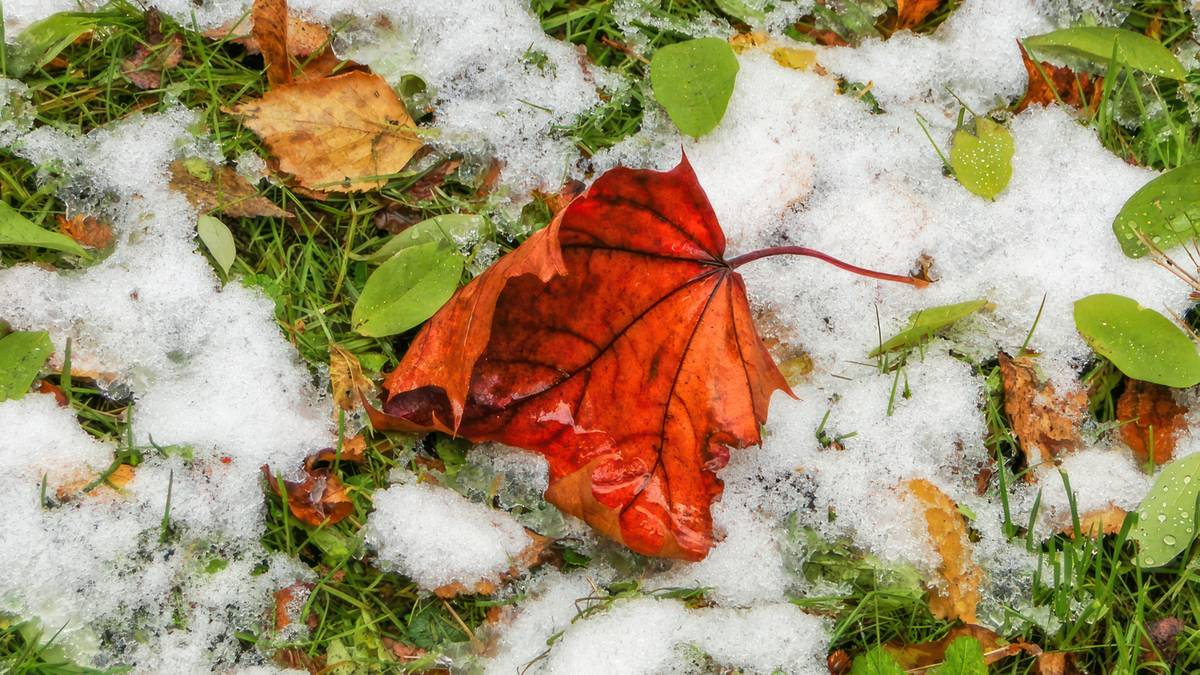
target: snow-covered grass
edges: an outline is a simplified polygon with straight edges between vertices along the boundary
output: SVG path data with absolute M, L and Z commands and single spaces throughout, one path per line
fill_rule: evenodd
M 1147 93 L 1152 105 L 1080 122 L 1065 108 L 1032 109 L 1008 121 L 1016 142 L 1013 182 L 995 203 L 970 195 L 946 174 L 916 121 L 918 113 L 944 145 L 963 101 L 979 112 L 1011 105 L 1025 84 L 1015 38 L 1049 30 L 1109 3 L 1008 0 L 951 2 L 916 30 L 817 52 L 825 74 L 785 70 L 763 54 L 745 53 L 728 114 L 712 135 L 681 139 L 649 93 L 645 62 L 657 47 L 689 37 L 737 32 L 718 3 L 536 0 L 478 4 L 295 0 L 312 18 L 344 27 L 334 45 L 394 81 L 418 74 L 430 89 L 409 103 L 419 122 L 443 130 L 434 150 L 375 193 L 314 200 L 272 180 L 258 183 L 263 195 L 298 214 L 296 219 L 230 219 L 239 254 L 228 280 L 213 270 L 193 240 L 196 213 L 165 184 L 170 160 L 196 156 L 255 168 L 266 149 L 222 109 L 264 91 L 258 61 L 196 32 L 245 12 L 245 2 L 159 1 L 186 48 L 161 91 L 137 91 L 118 71 L 143 30 L 141 10 L 120 1 L 101 10 L 97 35 L 64 51 L 68 67 L 38 70 L 0 89 L 0 196 L 24 214 L 52 228 L 54 213 L 96 212 L 112 222 L 119 242 L 109 257 L 75 269 L 58 254 L 6 247 L 0 254 L 0 328 L 49 330 L 58 350 L 46 379 L 68 391 L 68 408 L 38 393 L 0 404 L 0 669 L 34 673 L 66 658 L 94 668 L 222 670 L 350 664 L 361 670 L 477 665 L 488 672 L 703 672 L 726 666 L 753 672 L 820 672 L 830 649 L 856 654 L 884 642 L 937 640 L 952 626 L 931 616 L 923 590 L 939 560 L 900 482 L 917 476 L 936 483 L 969 513 L 977 559 L 988 573 L 980 620 L 1005 636 L 1075 653 L 1095 672 L 1134 670 L 1151 621 L 1200 613 L 1195 563 L 1148 572 L 1134 566 L 1124 535 L 1095 540 L 1054 535 L 1076 515 L 1113 503 L 1131 510 L 1150 482 L 1111 434 L 1111 389 L 1095 390 L 1087 447 L 1062 462 L 1075 493 L 1069 496 L 1055 467 L 1013 467 L 1039 476 L 1034 486 L 1006 467 L 977 495 L 976 470 L 1018 456 L 1001 404 L 995 353 L 1029 345 L 1060 389 L 1078 388 L 1081 374 L 1113 372 L 1075 334 L 1069 305 L 1087 292 L 1116 291 L 1184 313 L 1188 291 L 1151 263 L 1122 257 L 1108 227 L 1126 197 L 1155 174 L 1195 156 L 1194 83 Z M 764 446 L 734 453 L 714 515 L 720 541 L 705 561 L 691 565 L 644 559 L 600 539 L 541 500 L 545 463 L 510 449 L 366 432 L 365 462 L 334 464 L 354 507 L 346 521 L 318 529 L 299 523 L 260 479 L 260 464 L 286 477 L 311 452 L 365 429 L 359 415 L 337 416 L 326 394 L 331 343 L 358 354 L 372 376 L 393 366 L 406 341 L 365 338 L 351 332 L 349 314 L 371 268 L 356 259 L 384 241 L 377 217 L 410 222 L 451 212 L 483 213 L 494 227 L 473 249 L 475 273 L 547 220 L 548 211 L 530 192 L 621 164 L 662 168 L 684 147 L 737 252 L 771 244 L 802 243 L 878 268 L 904 272 L 924 253 L 941 281 L 922 293 L 854 279 L 806 261 L 765 262 L 743 268 L 763 332 L 812 357 L 814 372 L 795 386 L 799 401 L 775 398 Z M 866 353 L 921 307 L 976 298 L 996 305 L 900 363 L 881 368 Z M 1196 68 L 1192 19 L 1180 0 L 1148 0 L 1119 15 L 1097 15 L 1143 32 L 1156 19 L 1163 40 Z M 553 539 L 548 564 L 510 579 L 509 568 L 527 541 L 521 526 Z M 781 41 L 801 36 L 810 2 L 771 13 L 763 26 Z M 4 0 L 8 34 L 63 5 Z M 501 585 L 497 594 L 439 599 L 430 589 L 483 578 Z M 277 629 L 273 593 L 296 582 L 307 584 L 288 607 L 289 628 Z M 1200 668 L 1200 631 L 1187 627 L 1176 668 Z M 411 189 L 451 160 L 462 163 L 431 191 Z M 496 186 L 485 184 L 492 156 L 504 160 Z M 112 471 L 134 465 L 133 481 L 115 486 Z M 1004 662 L 1004 672 L 1025 672 L 1025 657 Z M 1200 452 L 1200 439 L 1187 437 L 1180 453 Z

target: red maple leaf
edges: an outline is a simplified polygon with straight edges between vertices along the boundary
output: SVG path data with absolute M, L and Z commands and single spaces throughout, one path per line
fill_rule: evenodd
M 710 505 L 723 488 L 715 472 L 727 463 L 729 448 L 758 444 L 772 391 L 789 389 L 756 332 L 738 265 L 777 252 L 813 255 L 866 274 L 917 284 L 913 279 L 867 272 L 801 247 L 769 249 L 726 261 L 724 235 L 687 159 L 668 172 L 616 168 L 604 174 L 550 224 L 457 293 L 422 329 L 399 365 L 383 382 L 388 395 L 382 412 L 371 411 L 376 428 L 454 432 L 473 441 L 496 441 L 542 453 L 550 465 L 549 501 L 641 554 L 699 560 L 712 545 Z

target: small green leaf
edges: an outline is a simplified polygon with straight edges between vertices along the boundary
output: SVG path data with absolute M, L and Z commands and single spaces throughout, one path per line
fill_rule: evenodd
M 0 339 L 0 401 L 21 398 L 27 393 L 46 361 L 53 352 L 53 346 L 46 331 L 39 332 L 13 332 Z
M 198 158 L 187 158 L 181 161 L 183 166 L 189 174 L 201 181 L 210 182 L 213 177 L 213 167 L 208 161 Z
M 967 636 L 963 636 L 953 640 L 944 653 L 943 664 L 934 671 L 934 675 L 987 675 L 988 669 L 984 657 L 982 646 L 977 639 Z
M 880 645 L 865 654 L 855 658 L 852 664 L 850 675 L 904 675 L 904 671 L 894 658 Z
M 972 193 L 988 199 L 994 199 L 1008 184 L 1012 175 L 1011 162 L 1014 150 L 1014 142 L 1010 132 L 1004 127 L 985 117 L 976 117 L 975 122 L 976 134 L 972 135 L 964 129 L 957 129 L 952 140 L 950 164 L 958 181 Z
M 1140 305 L 1132 299 L 1114 294 L 1095 294 L 1077 301 L 1074 306 L 1074 318 L 1078 330 L 1096 353 L 1110 360 L 1121 372 L 1132 378 L 1178 388 L 1190 387 L 1200 382 L 1200 356 L 1192 339 L 1162 314 Z
M 1176 460 L 1165 466 L 1139 506 L 1137 524 L 1130 530 L 1130 537 L 1139 542 L 1139 553 L 1137 559 L 1139 566 L 1149 568 L 1165 565 L 1190 546 L 1197 535 L 1197 503 L 1200 498 L 1200 454 L 1193 454 Z
M 454 293 L 462 274 L 464 259 L 459 253 L 439 242 L 429 242 L 402 249 L 377 268 L 368 279 L 352 312 L 351 321 L 356 332 L 373 337 L 381 337 L 400 333 L 418 325 L 434 314 Z
M 205 215 L 199 218 L 197 224 L 197 233 L 199 237 L 225 275 L 227 275 L 236 258 L 236 243 L 230 230 L 223 222 L 213 216 Z
M 88 13 L 72 12 L 56 13 L 30 25 L 17 36 L 13 44 L 8 46 L 7 64 L 9 75 L 19 77 L 26 74 L 33 69 L 45 65 L 79 37 L 94 27 L 99 19 Z
M 1113 221 L 1113 231 L 1125 254 L 1134 259 L 1148 254 L 1149 250 L 1136 233 L 1141 232 L 1157 248 L 1165 250 L 1195 238 L 1200 239 L 1200 162 L 1195 162 L 1167 171 L 1149 182 L 1131 196 Z
M 764 3 L 744 0 L 715 0 L 717 7 L 723 12 L 747 24 L 762 24 L 765 20 Z
M 736 56 L 728 43 L 720 38 L 701 38 L 665 46 L 655 52 L 650 65 L 650 78 L 654 95 L 676 125 L 685 134 L 698 137 L 714 129 L 725 113 L 734 85 L 739 66 Z
M 487 224 L 482 216 L 467 214 L 448 214 L 424 220 L 395 235 L 376 251 L 366 256 L 351 256 L 356 259 L 374 263 L 380 263 L 390 258 L 402 249 L 433 241 L 443 242 L 453 248 L 458 248 L 461 244 L 478 238 Z
M 307 532 L 309 540 L 321 550 L 323 561 L 330 566 L 336 566 L 350 558 L 352 552 L 351 541 L 344 535 L 334 529 L 322 528 Z
M 1106 27 L 1090 26 L 1063 29 L 1027 38 L 1023 41 L 1026 49 L 1043 56 L 1077 56 L 1104 63 L 1110 62 L 1115 52 L 1118 62 L 1131 68 L 1151 74 L 1181 81 L 1186 79 L 1186 71 L 1175 56 L 1158 41 L 1147 36 L 1124 29 Z
M 76 242 L 68 236 L 42 228 L 26 218 L 6 203 L 0 202 L 0 245 L 29 246 L 56 250 L 84 257 L 90 257 L 88 253 Z
M 960 303 L 931 307 L 910 314 L 908 327 L 900 333 L 889 339 L 869 354 L 873 357 L 889 351 L 914 347 L 928 339 L 938 331 L 988 306 L 989 302 L 985 298 Z

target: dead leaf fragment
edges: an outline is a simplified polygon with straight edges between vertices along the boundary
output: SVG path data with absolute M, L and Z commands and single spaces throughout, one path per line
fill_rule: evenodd
M 291 69 L 287 47 L 288 41 L 288 17 L 287 0 L 254 0 L 252 7 L 252 34 L 262 53 L 266 68 L 269 86 L 274 87 L 288 83 L 291 79 Z
M 97 219 L 93 216 L 86 216 L 82 214 L 77 214 L 67 219 L 60 215 L 56 216 L 60 232 L 71 238 L 85 248 L 102 249 L 110 247 L 114 240 L 114 234 L 110 225 Z
M 1083 672 L 1076 667 L 1072 655 L 1066 652 L 1044 652 L 1038 656 L 1035 662 L 1035 672 L 1039 675 L 1076 675 Z
M 181 192 L 196 209 L 203 212 L 220 212 L 233 217 L 269 217 L 292 218 L 293 214 L 260 195 L 255 188 L 232 167 L 214 164 L 201 160 L 175 160 L 169 167 L 171 175 L 170 186 L 175 190 Z
M 282 630 L 293 622 L 298 616 L 315 585 L 311 583 L 298 581 L 274 593 L 275 607 L 275 630 Z M 316 615 L 310 611 L 306 621 L 315 629 Z
M 905 486 L 924 507 L 924 516 L 931 539 L 942 560 L 938 568 L 938 574 L 944 582 L 944 587 L 931 588 L 929 594 L 929 606 L 935 617 L 950 620 L 958 619 L 970 624 L 977 623 L 975 612 L 981 597 L 980 590 L 982 572 L 973 561 L 972 550 L 964 520 L 956 504 L 935 485 L 924 479 L 913 479 L 906 482 Z
M 737 34 L 729 39 L 729 43 L 735 52 L 740 54 L 752 50 L 760 50 L 771 54 L 773 60 L 781 66 L 796 70 L 807 70 L 816 64 L 816 54 L 815 50 L 788 46 L 774 40 L 765 32 L 756 31 L 748 33 Z
M 1027 75 L 1027 89 L 1025 95 L 1015 109 L 1018 113 L 1034 104 L 1045 106 L 1061 101 L 1069 106 L 1089 112 L 1096 110 L 1103 92 L 1103 77 L 1082 73 L 1077 73 L 1068 68 L 1055 66 L 1045 61 L 1038 63 L 1033 60 L 1022 45 L 1018 42 Z
M 1177 436 L 1186 429 L 1186 409 L 1176 402 L 1170 388 L 1161 385 L 1129 378 L 1117 404 L 1116 412 L 1117 420 L 1122 423 L 1119 436 L 1129 446 L 1140 465 L 1151 461 L 1151 449 L 1153 452 L 1153 463 L 1158 466 L 1169 462 L 1173 456 Z
M 1181 619 L 1174 617 L 1166 617 L 1153 622 L 1147 627 L 1149 640 L 1143 639 L 1141 660 L 1145 662 L 1161 660 L 1171 665 L 1178 655 L 1178 634 L 1188 626 Z
M 349 411 L 356 409 L 360 404 L 362 397 L 372 391 L 373 386 L 370 380 L 363 374 L 361 366 L 357 356 L 335 343 L 331 343 L 329 347 L 330 355 L 330 384 L 335 405 L 342 410 Z
M 299 57 L 309 56 L 322 50 L 328 45 L 330 35 L 327 29 L 320 24 L 309 21 L 299 15 L 289 12 L 286 21 L 286 47 L 289 55 Z M 254 29 L 254 15 L 247 15 L 216 28 L 203 32 L 203 36 L 212 40 L 227 39 L 231 42 L 243 46 L 248 54 L 261 54 L 262 50 L 256 37 Z
M 122 73 L 139 89 L 158 89 L 161 85 L 163 71 L 173 68 L 181 62 L 183 53 L 183 42 L 180 35 L 172 34 L 169 39 L 165 39 L 161 29 L 161 16 L 157 9 L 151 9 L 145 13 L 146 30 L 145 41 L 137 46 L 132 56 L 122 62 Z
M 428 653 L 426 650 L 404 643 L 399 642 L 387 637 L 383 637 L 381 641 L 383 647 L 387 650 L 400 661 L 411 661 L 419 659 L 423 657 Z
M 986 664 L 992 664 L 1023 651 L 1030 654 L 1038 654 L 1042 651 L 1038 646 L 1023 642 L 1008 643 L 999 635 L 988 629 L 977 625 L 968 624 L 954 627 L 942 639 L 925 643 L 909 644 L 895 642 L 885 643 L 884 648 L 905 671 L 923 672 L 944 662 L 946 649 L 959 637 L 972 637 L 980 643 Z
M 423 144 L 414 133 L 414 123 L 400 99 L 383 78 L 360 70 L 328 78 L 293 83 L 277 87 L 260 98 L 235 106 L 230 112 L 243 118 L 245 124 L 264 140 L 282 171 L 292 175 L 301 186 L 317 190 L 344 192 L 365 190 L 380 187 L 386 183 L 386 176 L 400 171 Z
M 337 523 L 353 512 L 354 507 L 339 479 L 324 469 L 306 469 L 304 480 L 295 482 L 281 479 L 287 494 L 287 504 L 292 515 L 309 526 L 331 525 Z M 274 493 L 278 495 L 280 479 L 271 474 L 269 467 L 264 464 L 261 468 L 268 485 Z
M 1087 407 L 1087 394 L 1079 389 L 1059 396 L 1052 384 L 1040 382 L 1032 359 L 1028 357 L 1013 358 L 1002 351 L 999 355 L 999 365 L 1004 391 L 1004 409 L 1027 463 L 1031 467 L 1051 461 L 1061 453 L 1076 449 L 1082 442 L 1079 433 L 1079 426 Z M 1032 482 L 1035 478 L 1035 472 L 1026 472 L 1026 480 Z
M 897 14 L 897 29 L 910 29 L 922 23 L 926 18 L 940 6 L 942 0 L 896 0 Z
M 1080 532 L 1086 536 L 1095 536 L 1115 534 L 1119 533 L 1127 515 L 1126 511 L 1110 503 L 1104 508 L 1086 513 L 1080 516 Z M 1075 535 L 1073 523 L 1069 522 L 1059 530 L 1073 539 Z
M 106 498 L 115 497 L 135 476 L 135 467 L 128 464 L 120 464 L 99 483 L 86 493 L 82 492 L 100 477 L 92 474 L 80 477 L 62 484 L 55 489 L 55 498 L 62 503 L 79 497 L 87 497 Z
M 840 649 L 830 653 L 827 657 L 827 667 L 830 675 L 843 675 L 850 672 L 852 667 L 852 659 L 845 650 Z

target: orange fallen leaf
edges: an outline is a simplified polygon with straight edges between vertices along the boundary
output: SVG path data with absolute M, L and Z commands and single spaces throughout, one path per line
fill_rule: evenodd
M 55 496 L 61 503 L 81 496 L 88 497 L 113 497 L 135 477 L 136 470 L 134 466 L 127 464 L 120 464 L 100 482 L 92 487 L 87 493 L 82 493 L 86 488 L 96 482 L 98 476 L 92 475 L 81 476 L 60 485 L 55 490 Z
M 1013 358 L 1002 351 L 999 355 L 999 365 L 1004 391 L 1004 409 L 1027 463 L 1031 467 L 1049 462 L 1061 453 L 1078 448 L 1082 442 L 1079 433 L 1079 426 L 1087 408 L 1087 397 L 1084 391 L 1073 391 L 1061 396 L 1057 394 L 1052 384 L 1040 382 L 1033 361 L 1028 357 Z M 1036 479 L 1034 471 L 1026 472 L 1026 480 L 1031 482 Z
M 68 218 L 57 214 L 56 218 L 60 232 L 66 235 L 86 248 L 102 249 L 110 247 L 114 240 L 114 234 L 110 225 L 90 215 L 77 214 Z
M 945 637 L 935 641 L 913 644 L 895 642 L 885 643 L 884 648 L 906 672 L 916 671 L 921 672 L 943 663 L 945 659 L 945 652 L 952 642 L 961 637 L 972 637 L 980 643 L 986 664 L 992 664 L 1023 651 L 1035 655 L 1041 652 L 1040 648 L 1032 644 L 1018 641 L 1010 643 L 994 632 L 978 625 L 968 624 L 951 628 Z
M 241 103 L 228 111 L 238 116 L 266 143 L 281 170 L 292 175 L 302 187 L 318 190 L 342 192 L 367 190 L 385 185 L 388 175 L 400 171 L 423 144 L 415 134 L 414 123 L 398 96 L 381 77 L 360 70 L 326 78 L 292 83 L 275 88 L 260 98 Z
M 954 501 L 933 484 L 923 479 L 913 479 L 906 482 L 905 486 L 917 499 L 924 509 L 924 516 L 930 537 L 941 559 L 937 572 L 944 583 L 929 589 L 929 607 L 936 618 L 951 620 L 959 619 L 968 624 L 977 624 L 975 611 L 981 598 L 980 589 L 983 574 L 973 561 L 972 549 L 964 519 Z
M 383 637 L 381 641 L 384 648 L 401 661 L 410 661 L 419 659 L 428 654 L 427 650 L 411 645 L 393 640 L 387 637 Z
M 1151 448 L 1153 451 L 1153 463 L 1158 466 L 1169 462 L 1174 455 L 1177 436 L 1187 429 L 1186 409 L 1177 403 L 1170 388 L 1158 384 L 1127 378 L 1125 388 L 1118 400 L 1116 410 L 1116 419 L 1121 422 L 1120 437 L 1129 446 L 1140 465 L 1151 461 Z
M 309 594 L 316 586 L 312 583 L 297 581 L 279 590 L 274 593 L 275 607 L 275 630 L 281 630 L 290 625 L 300 612 Z M 306 621 L 314 629 L 317 618 L 311 610 Z
M 288 12 L 286 22 L 286 45 L 288 54 L 297 57 L 303 57 L 319 52 L 328 46 L 330 35 L 327 29 L 322 25 L 308 20 L 297 14 Z M 203 36 L 212 40 L 225 40 L 243 46 L 248 54 L 260 54 L 262 51 L 254 31 L 254 17 L 252 13 L 229 22 L 217 28 L 204 31 Z
M 1018 42 L 1027 75 L 1027 89 L 1025 95 L 1017 106 L 1014 112 L 1020 112 L 1034 104 L 1045 106 L 1060 100 L 1071 107 L 1082 109 L 1086 112 L 1096 110 L 1103 92 L 1103 77 L 1082 73 L 1077 73 L 1068 68 L 1055 66 L 1045 61 L 1038 63 L 1033 60 L 1022 45 Z
M 291 82 L 291 67 L 288 49 L 288 15 L 287 0 L 254 0 L 252 7 L 252 35 L 262 53 L 266 68 L 269 86 L 274 87 Z
M 704 557 L 712 543 L 711 503 L 723 490 L 715 472 L 728 461 L 728 448 L 759 444 L 770 395 L 788 387 L 754 327 L 739 265 L 771 255 L 792 254 L 831 258 L 802 247 L 768 249 L 725 260 L 725 237 L 687 159 L 668 172 L 619 168 L 607 171 L 545 227 L 457 292 L 419 332 L 396 370 L 384 380 L 387 396 L 382 412 L 367 408 L 376 429 L 445 431 L 476 441 L 492 440 L 538 452 L 548 459 L 550 475 L 546 498 L 567 513 L 582 518 L 601 533 L 643 554 L 696 560 Z M 918 285 L 912 279 L 854 269 L 869 276 Z
M 361 463 L 365 461 L 366 441 L 363 435 L 359 434 L 343 440 L 340 457 L 336 448 L 325 448 L 310 456 L 306 461 L 306 465 L 311 467 L 321 463 L 331 463 L 335 460 L 356 463 Z
M 897 18 L 897 29 L 910 29 L 920 24 L 941 5 L 941 0 L 896 0 Z
M 287 504 L 292 515 L 305 524 L 316 527 L 324 524 L 331 525 L 337 523 L 353 512 L 354 507 L 339 479 L 327 470 L 306 468 L 303 481 L 289 481 L 272 475 L 268 466 L 264 464 L 261 469 L 268 485 L 275 494 L 279 495 L 279 483 L 282 482 L 287 494 Z
M 52 394 L 60 407 L 66 407 L 69 403 L 64 391 L 59 386 L 52 383 L 47 380 L 43 379 L 38 382 L 37 392 L 44 394 Z
M 293 218 L 293 214 L 260 195 L 256 189 L 232 167 L 214 164 L 201 160 L 176 160 L 169 166 L 171 188 L 182 193 L 194 207 L 203 212 L 221 212 L 233 217 L 270 217 Z

